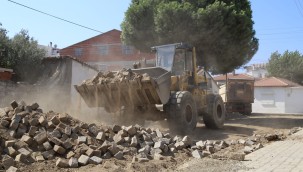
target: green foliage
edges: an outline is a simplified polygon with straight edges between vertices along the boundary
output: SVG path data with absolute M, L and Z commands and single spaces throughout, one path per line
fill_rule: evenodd
M 41 59 L 45 56 L 45 50 L 38 48 L 38 43 L 34 39 L 30 37 L 27 31 L 23 30 L 17 34 L 11 39 L 8 38 L 6 34 L 6 30 L 0 27 L 0 50 L 2 50 L 0 61 L 0 66 L 6 68 L 12 68 L 17 77 L 18 80 L 32 83 L 36 81 L 42 69 L 41 63 Z
M 303 56 L 297 51 L 291 52 L 287 51 L 282 55 L 277 52 L 272 53 L 267 68 L 269 75 L 273 76 L 278 77 L 284 78 L 300 84 L 302 85 L 303 83 Z
M 187 42 L 195 46 L 197 50 L 198 59 L 198 63 L 211 70 L 222 73 L 230 72 L 234 69 L 239 67 L 248 62 L 256 52 L 258 48 L 258 39 L 254 38 L 255 32 L 253 29 L 252 12 L 248 0 L 152 0 L 133 0 L 125 15 L 125 19 L 121 25 L 122 29 L 122 38 L 125 43 L 130 44 L 143 51 L 150 51 L 150 47 L 156 45 L 179 42 Z

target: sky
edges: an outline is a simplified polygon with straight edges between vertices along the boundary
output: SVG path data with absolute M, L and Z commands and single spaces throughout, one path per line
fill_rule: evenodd
M 50 42 L 57 44 L 58 48 L 63 48 L 76 43 L 87 39 L 97 35 L 101 32 L 106 32 L 113 29 L 121 30 L 120 25 L 124 18 L 124 14 L 132 0 L 109 0 L 111 1 L 98 0 L 82 1 L 78 0 L 70 1 L 54 0 L 50 1 L 34 0 L 13 0 L 13 1 L 64 19 L 99 31 L 99 32 L 94 31 L 77 26 L 57 19 L 37 12 L 18 5 L 7 0 L 0 0 L 0 23 L 2 23 L 2 27 L 8 30 L 9 37 L 12 37 L 23 29 L 28 30 L 29 34 L 42 45 L 49 45 Z M 253 13 L 254 28 L 256 32 L 256 36 L 259 40 L 259 49 L 250 62 L 246 65 L 258 63 L 266 63 L 270 57 L 271 53 L 277 51 L 281 53 L 287 50 L 292 51 L 297 50 L 303 54 L 303 0 L 250 0 Z

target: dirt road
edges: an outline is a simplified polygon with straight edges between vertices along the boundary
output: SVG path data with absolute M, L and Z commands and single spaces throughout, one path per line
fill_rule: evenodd
M 164 160 L 151 160 L 147 162 L 132 162 L 132 157 L 126 156 L 126 160 L 115 160 L 117 159 L 104 160 L 102 164 L 98 165 L 90 165 L 75 169 L 63 169 L 56 167 L 54 161 L 46 161 L 29 165 L 22 165 L 19 171 L 88 171 L 92 172 L 97 171 L 190 171 L 234 171 L 245 170 L 246 167 L 239 161 L 231 160 L 221 160 L 210 158 L 194 159 L 191 155 L 191 151 L 184 150 L 177 153 L 173 156 L 164 157 Z M 261 134 L 272 133 L 277 131 L 287 135 L 290 129 L 303 126 L 303 115 L 280 115 L 258 114 L 254 114 L 250 116 L 245 116 L 238 114 L 232 114 L 227 119 L 224 128 L 219 130 L 212 130 L 208 129 L 201 123 L 199 123 L 197 128 L 190 136 L 195 140 L 232 140 L 245 139 L 255 134 Z M 156 122 L 147 123 L 148 126 L 158 127 L 165 131 L 172 133 L 164 126 Z M 228 151 L 238 151 L 242 148 L 236 148 Z

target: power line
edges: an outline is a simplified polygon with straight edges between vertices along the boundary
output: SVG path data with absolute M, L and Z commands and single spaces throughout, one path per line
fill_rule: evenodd
M 47 15 L 54 18 L 61 20 L 65 22 L 67 22 L 71 24 L 73 24 L 80 27 L 90 30 L 103 34 L 105 32 L 102 32 L 98 30 L 92 28 L 79 24 L 76 23 L 65 19 L 61 18 L 45 12 L 35 9 L 25 5 L 19 3 L 11 0 L 7 0 L 10 2 L 14 3 L 18 5 L 32 10 L 43 14 L 46 15 Z
M 302 13 L 300 6 L 299 8 L 300 3 L 299 5 L 297 4 L 301 2 L 296 2 L 298 1 L 294 0 L 296 6 L 298 11 L 299 11 L 299 12 L 302 18 L 303 16 L 303 11 Z

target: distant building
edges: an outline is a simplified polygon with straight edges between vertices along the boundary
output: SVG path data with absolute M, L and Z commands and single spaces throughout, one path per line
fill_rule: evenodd
M 155 64 L 154 55 L 147 53 L 143 53 L 136 49 L 132 46 L 123 44 L 121 40 L 121 31 L 114 29 L 109 31 L 88 39 L 67 47 L 60 50 L 60 55 L 65 56 L 69 55 L 70 56 L 75 57 L 80 60 L 97 68 L 102 71 L 111 70 L 118 70 L 122 68 L 132 68 L 134 62 L 143 61 L 149 64 Z
M 269 77 L 271 78 L 266 78 L 259 80 L 255 82 L 254 98 L 255 98 L 254 102 L 252 105 L 252 109 L 254 113 L 273 113 L 280 114 L 278 113 L 299 114 L 303 114 L 302 98 L 303 94 L 303 87 L 298 84 L 285 79 L 274 77 Z
M 59 53 L 60 49 L 58 49 L 56 43 L 53 47 L 52 42 L 49 42 L 51 43 L 47 46 L 43 45 L 38 45 L 38 47 L 45 50 L 46 51 L 46 55 L 44 56 L 49 57 L 59 57 L 60 55 Z
M 246 69 L 246 74 L 247 74 L 254 77 L 255 78 L 266 78 L 268 76 L 268 72 L 266 68 L 267 67 L 267 63 L 261 63 L 257 64 L 253 64 L 249 66 L 245 66 L 244 69 Z

